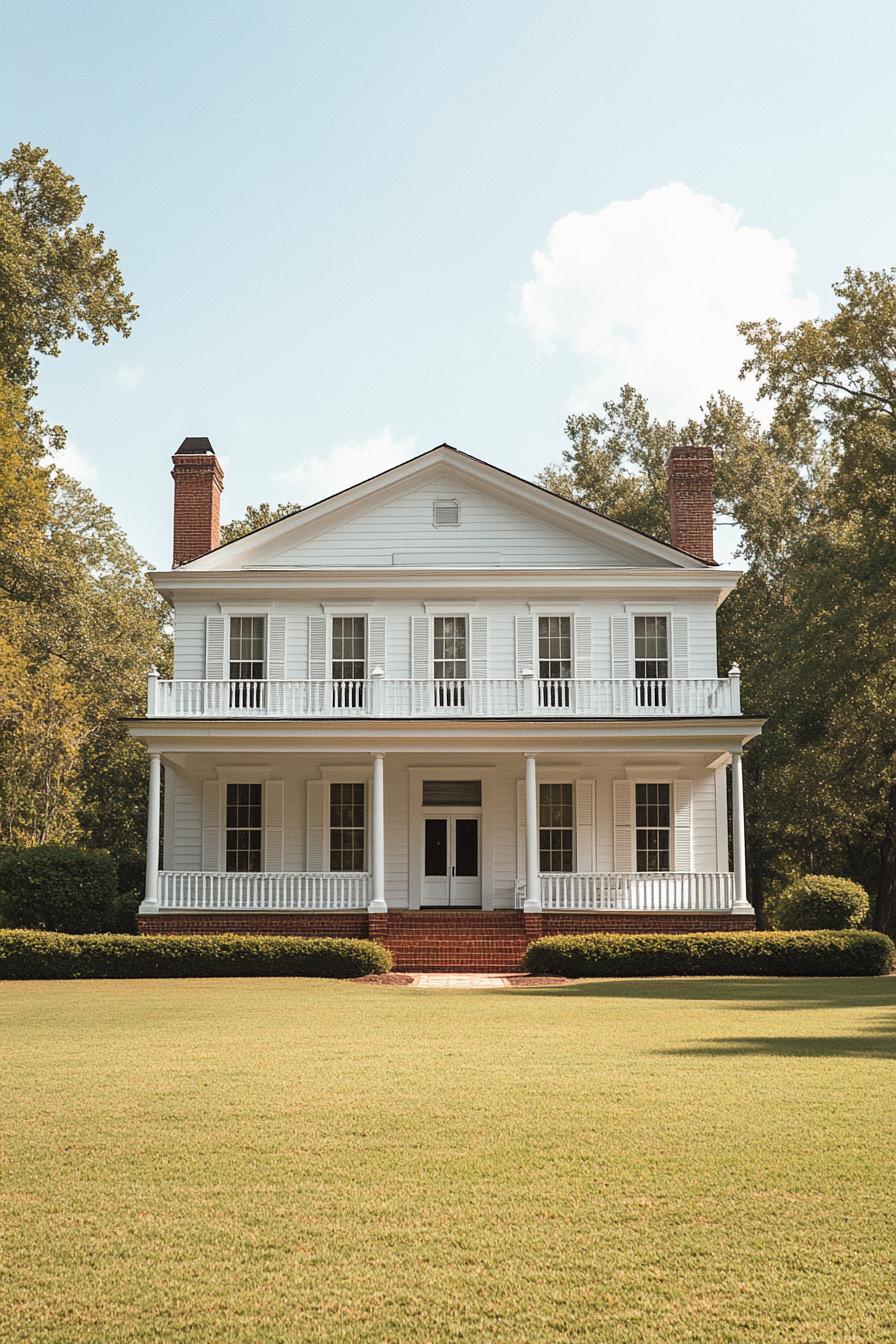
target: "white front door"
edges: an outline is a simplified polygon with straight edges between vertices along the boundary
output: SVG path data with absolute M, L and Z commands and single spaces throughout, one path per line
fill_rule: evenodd
M 480 907 L 481 903 L 480 845 L 480 816 L 456 814 L 426 815 L 423 820 L 423 873 L 420 906 Z

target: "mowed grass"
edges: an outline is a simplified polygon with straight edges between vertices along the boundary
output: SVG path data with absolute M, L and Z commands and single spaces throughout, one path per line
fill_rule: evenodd
M 597 982 L 522 991 L 433 991 L 283 980 L 34 983 L 2 985 L 3 1246 L 1 1340 L 126 1344 L 137 1341 L 643 1341 L 883 1341 L 896 1339 L 894 1292 L 896 1113 L 896 978 L 877 980 L 733 980 Z

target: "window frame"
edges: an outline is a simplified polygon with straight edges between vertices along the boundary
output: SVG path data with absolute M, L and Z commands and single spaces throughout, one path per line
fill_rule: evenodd
M 539 872 L 547 874 L 562 873 L 576 873 L 576 780 L 567 778 L 555 780 L 538 780 L 538 840 Z M 568 788 L 570 792 L 569 805 L 569 825 L 545 825 L 542 820 L 543 794 L 545 789 L 563 789 Z M 542 837 L 547 830 L 552 833 L 569 831 L 570 838 L 569 849 L 569 867 L 543 867 L 544 847 Z M 562 846 L 556 852 L 563 855 L 566 847 Z
M 329 613 L 327 633 L 327 663 L 330 681 L 364 681 L 368 675 L 369 653 L 369 617 L 367 612 L 339 612 Z M 335 625 L 336 621 L 361 621 L 363 625 L 363 655 L 361 660 L 353 659 L 340 659 L 341 662 L 362 662 L 363 670 L 360 676 L 344 677 L 335 675 Z
M 370 869 L 369 858 L 370 834 L 369 813 L 369 787 L 367 778 L 335 776 L 324 776 L 325 786 L 325 859 L 327 865 L 326 872 L 369 873 Z M 356 869 L 333 868 L 333 831 L 358 830 L 358 826 L 344 827 L 334 827 L 332 823 L 333 795 L 333 787 L 349 787 L 361 790 L 362 822 L 361 867 Z
M 263 681 L 267 680 L 268 664 L 268 613 L 255 611 L 249 612 L 238 611 L 227 614 L 227 654 L 226 661 L 228 681 Z M 232 656 L 233 625 L 235 621 L 261 621 L 261 660 L 240 658 L 235 660 Z M 261 669 L 260 675 L 234 677 L 232 673 L 234 663 L 260 663 Z
M 257 874 L 265 872 L 265 831 L 266 797 L 265 781 L 261 779 L 229 778 L 222 781 L 221 795 L 220 843 L 219 847 L 221 871 L 225 873 L 246 874 Z M 257 788 L 259 792 L 259 818 L 257 826 L 229 826 L 228 813 L 230 804 L 228 795 L 231 788 Z M 258 831 L 258 868 L 232 868 L 228 867 L 229 835 L 231 830 L 238 831 Z
M 469 611 L 440 611 L 431 614 L 430 627 L 429 656 L 432 681 L 466 681 L 470 679 L 470 637 L 471 623 Z M 436 622 L 445 620 L 464 621 L 464 670 L 463 675 L 439 676 L 436 671 Z M 450 661 L 457 662 L 456 658 Z
M 541 610 L 533 612 L 534 622 L 534 657 L 537 679 L 541 681 L 555 681 L 572 680 L 575 675 L 575 618 L 572 612 L 562 611 Z M 569 672 L 564 676 L 541 676 L 541 635 L 540 628 L 542 620 L 550 621 L 555 620 L 568 622 L 569 634 Z M 547 659 L 543 661 L 565 661 L 561 659 L 554 660 Z
M 645 873 L 651 875 L 676 872 L 675 839 L 675 781 L 666 776 L 631 780 L 632 870 L 637 873 Z M 668 823 L 667 827 L 653 826 L 640 827 L 638 821 L 638 790 L 642 788 L 658 788 L 666 788 L 668 792 Z M 666 830 L 668 837 L 668 866 L 653 869 L 639 865 L 639 830 L 650 831 Z

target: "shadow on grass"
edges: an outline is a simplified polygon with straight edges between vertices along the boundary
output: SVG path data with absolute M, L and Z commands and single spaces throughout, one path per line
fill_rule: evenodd
M 741 1056 L 771 1056 L 795 1058 L 871 1058 L 896 1060 L 896 1018 L 882 1018 L 876 1025 L 860 1028 L 851 1033 L 840 1035 L 736 1037 L 699 1043 L 655 1052 L 667 1056 L 702 1058 L 729 1058 Z
M 796 979 L 771 977 L 659 978 L 573 981 L 565 985 L 514 988 L 514 995 L 610 999 L 639 999 L 729 1005 L 738 1009 L 772 1012 L 777 1011 L 891 1006 L 896 1010 L 896 976 L 885 977 L 815 978 Z

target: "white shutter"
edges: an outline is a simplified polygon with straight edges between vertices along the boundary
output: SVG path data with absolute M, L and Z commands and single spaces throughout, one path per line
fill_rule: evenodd
M 427 680 L 429 676 L 429 619 L 425 616 L 412 616 L 411 621 L 411 675 L 414 680 Z
M 266 871 L 279 872 L 283 870 L 284 785 L 283 781 L 270 780 L 264 784 L 264 867 Z
M 202 871 L 218 871 L 221 867 L 220 823 L 221 785 L 218 780 L 205 780 L 202 786 Z
M 487 618 L 483 615 L 472 615 L 470 619 L 470 649 L 469 674 L 471 678 L 486 678 L 488 674 L 488 639 Z
M 521 676 L 524 671 L 534 671 L 533 624 L 533 617 L 526 615 L 517 615 L 515 623 L 516 667 L 516 676 Z
M 206 616 L 205 680 L 225 680 L 225 618 L 221 616 Z
M 674 870 L 680 872 L 689 872 L 693 870 L 692 818 L 693 814 L 692 799 L 692 782 L 688 780 L 676 780 L 673 785 L 674 811 Z
M 374 668 L 380 668 L 384 673 L 386 669 L 386 622 L 384 616 L 370 616 L 367 623 L 368 649 L 368 658 L 367 675 L 369 676 Z
M 590 873 L 594 871 L 594 780 L 580 779 L 575 782 L 576 871 L 580 873 Z
M 323 848 L 324 822 L 324 780 L 312 779 L 307 782 L 306 854 L 306 872 L 325 872 Z
M 614 811 L 614 869 L 618 872 L 633 872 L 632 838 L 633 832 L 632 805 L 632 785 L 627 779 L 614 780 L 613 787 Z
M 574 629 L 575 675 L 578 679 L 590 679 L 592 675 L 592 621 L 590 616 L 576 616 Z
M 611 619 L 611 644 L 612 678 L 630 680 L 633 675 L 631 648 L 631 629 L 629 617 L 625 615 L 613 615 Z
M 671 663 L 670 676 L 675 679 L 685 679 L 690 676 L 689 667 L 689 622 L 686 616 L 672 615 L 671 620 Z
M 286 673 L 286 617 L 279 616 L 268 616 L 267 625 L 268 644 L 267 661 L 267 679 L 272 680 L 284 680 Z
M 326 665 L 326 617 L 322 615 L 313 615 L 308 617 L 308 676 L 310 680 L 324 680 L 327 674 Z
M 526 875 L 526 784 L 524 779 L 519 779 L 516 785 L 517 811 L 517 877 L 523 879 Z

